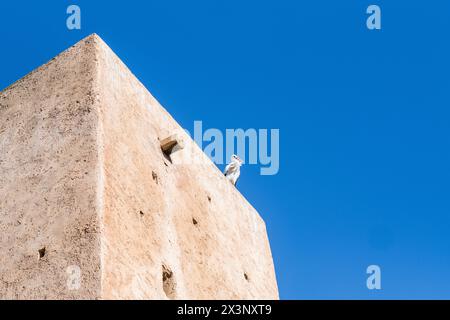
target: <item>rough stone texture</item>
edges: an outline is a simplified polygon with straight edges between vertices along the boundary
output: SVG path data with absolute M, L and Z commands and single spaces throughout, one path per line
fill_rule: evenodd
M 0 93 L 0 298 L 9 299 L 278 299 L 278 292 L 269 244 L 264 223 L 256 211 L 195 144 L 165 110 L 98 36 L 92 35 Z M 161 151 L 161 141 L 174 133 L 183 139 L 184 149 L 176 150 L 168 157 Z M 66 271 L 69 266 L 80 266 L 82 283 L 78 290 L 69 290 L 68 281 L 72 276 Z

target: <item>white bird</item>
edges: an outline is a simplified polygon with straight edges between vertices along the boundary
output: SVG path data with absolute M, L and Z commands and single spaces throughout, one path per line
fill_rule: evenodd
M 232 155 L 230 164 L 227 165 L 225 169 L 224 174 L 229 181 L 235 186 L 240 175 L 240 167 L 242 166 L 243 162 L 237 155 Z

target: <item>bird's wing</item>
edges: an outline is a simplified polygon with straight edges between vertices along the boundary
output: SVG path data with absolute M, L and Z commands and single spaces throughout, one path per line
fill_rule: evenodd
M 227 165 L 224 172 L 225 176 L 226 176 L 231 173 L 235 171 L 235 169 L 236 165 L 233 163 L 229 163 L 231 164 Z

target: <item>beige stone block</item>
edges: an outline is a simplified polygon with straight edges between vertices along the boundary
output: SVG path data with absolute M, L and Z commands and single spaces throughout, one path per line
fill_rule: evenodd
M 237 189 L 233 187 L 176 122 L 101 39 L 96 35 L 91 35 L 0 93 L 0 299 L 278 299 L 278 292 L 271 252 L 264 221 Z M 183 159 L 188 149 L 201 162 L 167 161 L 162 150 L 175 141 L 181 146 L 176 153 Z

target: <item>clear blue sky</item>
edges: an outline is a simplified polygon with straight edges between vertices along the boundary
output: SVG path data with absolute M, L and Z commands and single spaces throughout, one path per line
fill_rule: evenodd
M 239 188 L 266 221 L 274 259 L 281 299 L 307 299 L 450 298 L 450 76 L 450 4 L 449 0 L 421 1 L 350 0 L 270 1 L 79 1 L 18 1 L 3 1 L 0 10 L 0 89 L 5 87 L 90 33 L 96 32 L 103 38 L 184 128 L 192 129 L 194 120 L 202 120 L 205 127 L 220 128 L 280 128 L 280 174 L 271 177 L 260 176 L 258 166 L 244 166 Z M 370 31 L 365 27 L 366 9 L 369 4 L 379 4 L 382 10 L 382 31 Z M 82 11 L 82 31 L 70 31 L 65 27 L 66 9 L 69 4 L 78 4 Z M 371 264 L 380 265 L 382 272 L 382 291 L 369 291 L 366 287 L 366 267 Z M 223 111 L 234 107 L 237 116 Z

